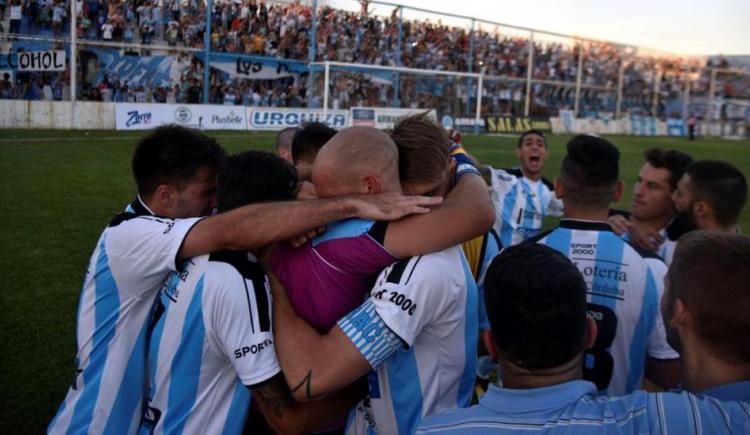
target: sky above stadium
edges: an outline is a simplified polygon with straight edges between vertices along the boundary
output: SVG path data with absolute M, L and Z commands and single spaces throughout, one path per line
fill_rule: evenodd
M 750 55 L 750 0 L 590 0 L 386 0 L 394 3 L 468 16 L 479 17 L 492 21 L 616 42 L 686 55 L 723 54 Z M 379 14 L 386 14 L 392 7 L 372 4 L 370 9 L 377 8 Z M 342 4 L 348 0 L 338 0 L 330 3 Z M 489 30 L 489 26 L 483 25 L 484 30 Z

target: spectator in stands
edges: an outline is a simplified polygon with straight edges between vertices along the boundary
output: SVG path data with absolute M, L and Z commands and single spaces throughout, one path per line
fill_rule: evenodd
M 20 0 L 12 0 L 10 9 L 10 13 L 9 32 L 12 34 L 20 32 L 20 27 L 23 16 L 23 6 Z

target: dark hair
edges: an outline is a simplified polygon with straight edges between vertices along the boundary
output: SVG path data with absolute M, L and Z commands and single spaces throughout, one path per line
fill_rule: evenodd
M 691 231 L 680 238 L 667 276 L 669 305 L 673 305 L 676 298 L 682 300 L 693 317 L 695 324 L 695 330 L 701 342 L 720 359 L 731 364 L 750 364 L 750 285 L 750 237 L 718 231 Z
M 296 195 L 297 189 L 297 173 L 295 167 L 276 155 L 263 151 L 246 151 L 228 157 L 219 172 L 217 194 L 217 206 L 219 211 L 223 212 L 252 203 L 293 199 Z
M 577 135 L 567 143 L 567 154 L 563 160 L 560 173 L 560 179 L 565 186 L 565 201 L 570 201 L 583 206 L 601 208 L 608 208 L 613 199 L 613 190 L 619 178 L 619 151 L 613 144 L 602 138 L 590 135 Z
M 182 187 L 192 179 L 200 168 L 207 168 L 216 171 L 225 157 L 225 152 L 215 139 L 205 135 L 200 131 L 172 124 L 158 127 L 140 140 L 135 149 L 132 161 L 132 170 L 137 186 L 139 194 L 143 196 L 150 196 L 160 184 L 169 183 Z
M 323 123 L 317 122 L 310 122 L 297 129 L 292 141 L 292 157 L 295 164 L 302 160 L 312 163 L 315 159 L 318 152 L 337 132 L 336 130 Z
M 449 140 L 444 129 L 430 118 L 429 114 L 425 112 L 403 118 L 397 121 L 390 136 L 397 145 L 399 156 L 399 175 L 402 183 L 417 182 L 436 182 L 443 176 L 450 161 Z
M 485 300 L 493 337 L 504 359 L 527 369 L 547 369 L 559 366 L 570 361 L 583 350 L 586 313 L 586 285 L 582 276 L 574 264 L 562 254 L 547 246 L 535 243 L 522 243 L 505 250 L 492 261 L 485 278 Z
M 534 134 L 540 136 L 543 140 L 545 148 L 547 147 L 547 143 L 546 138 L 543 132 L 539 130 L 535 129 L 530 129 L 521 134 L 521 135 L 518 140 L 517 148 L 521 148 L 522 144 L 523 141 L 526 136 Z
M 685 153 L 679 151 L 673 150 L 666 151 L 660 148 L 652 148 L 647 150 L 643 154 L 646 162 L 655 168 L 666 168 L 669 173 L 669 182 L 671 190 L 675 190 L 678 182 L 685 170 L 685 168 L 693 162 L 692 157 Z
M 689 176 L 694 201 L 699 200 L 707 202 L 713 210 L 716 222 L 724 226 L 728 226 L 736 224 L 739 215 L 746 202 L 748 189 L 746 178 L 740 170 L 728 163 L 720 161 L 703 160 L 692 163 L 684 171 Z

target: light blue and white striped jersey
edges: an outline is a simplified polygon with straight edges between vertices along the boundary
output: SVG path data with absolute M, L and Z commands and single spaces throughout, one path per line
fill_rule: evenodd
M 670 239 L 667 232 L 667 228 L 665 227 L 659 231 L 659 235 L 663 241 L 657 250 L 656 253 L 665 263 L 668 267 L 670 265 L 677 245 L 677 241 Z M 625 233 L 622 237 L 625 241 L 630 241 L 629 233 Z
M 674 359 L 680 357 L 667 343 L 660 308 L 666 265 L 655 254 L 637 249 L 613 233 L 609 223 L 566 219 L 562 219 L 559 227 L 532 240 L 557 250 L 570 258 L 582 274 L 588 289 L 588 315 L 597 321 L 598 330 L 596 343 L 586 354 L 583 377 L 596 383 L 599 388 L 611 396 L 626 394 L 642 387 L 644 377 L 646 357 L 650 356 L 657 359 Z
M 190 259 L 183 273 L 173 273 L 164 284 L 155 311 L 155 324 L 150 337 L 149 358 L 149 398 L 141 428 L 140 434 L 241 434 L 250 406 L 250 387 L 266 381 L 281 371 L 276 356 L 271 327 L 271 300 L 270 289 L 262 267 L 246 252 L 221 252 Z
M 587 381 L 572 381 L 561 384 L 537 389 L 505 389 L 492 385 L 477 405 L 467 409 L 458 409 L 425 419 L 417 432 L 419 434 L 437 433 L 452 434 L 506 434 L 515 433 L 556 435 L 633 434 L 685 435 L 692 434 L 750 434 L 750 404 L 743 402 L 722 402 L 715 399 L 697 397 L 688 393 L 648 393 L 641 391 L 622 397 L 596 396 L 596 386 Z
M 391 434 L 412 434 L 423 417 L 445 410 L 469 406 L 475 379 L 478 328 L 477 323 L 477 289 L 460 247 L 453 247 L 436 253 L 405 259 L 387 268 L 380 274 L 367 302 L 339 322 L 339 326 L 369 361 L 374 370 L 369 374 L 370 390 L 367 398 L 358 404 L 350 414 L 346 432 L 350 434 L 378 433 Z M 385 335 L 392 337 L 389 342 L 384 342 Z
M 504 247 L 509 247 L 522 242 L 539 234 L 542 230 L 545 216 L 561 216 L 563 211 L 563 202 L 556 198 L 551 185 L 547 180 L 533 181 L 523 176 L 520 169 L 491 169 L 490 195 L 495 208 L 496 220 L 494 228 L 499 235 Z
M 176 258 L 185 237 L 199 219 L 176 220 L 154 216 L 137 198 L 125 212 L 117 216 L 103 232 L 93 253 L 85 276 L 77 314 L 77 337 L 76 376 L 65 399 L 47 430 L 51 433 L 88 433 L 131 434 L 136 432 L 146 390 L 146 376 L 145 372 L 148 320 L 157 294 L 169 272 L 178 270 Z

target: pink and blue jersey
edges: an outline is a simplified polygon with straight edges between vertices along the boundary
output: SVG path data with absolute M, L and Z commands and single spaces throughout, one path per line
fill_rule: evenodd
M 286 289 L 289 299 L 299 316 L 304 319 L 320 332 L 328 332 L 339 320 L 364 301 L 380 271 L 398 260 L 386 250 L 383 244 L 388 223 L 368 221 L 357 219 L 348 219 L 330 225 L 325 233 L 299 248 L 294 248 L 287 244 L 283 244 L 271 255 L 270 262 L 271 269 Z

